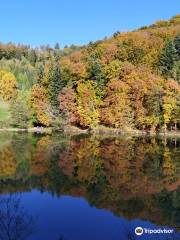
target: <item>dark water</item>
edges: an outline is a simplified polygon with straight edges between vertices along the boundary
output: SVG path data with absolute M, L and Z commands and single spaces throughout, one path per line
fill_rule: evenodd
M 0 133 L 0 240 L 119 240 L 132 240 L 141 239 L 145 240 L 170 239 L 180 240 L 179 228 L 180 224 L 180 139 L 162 139 L 135 137 L 121 137 L 79 136 L 74 137 L 59 135 L 41 135 L 9 133 Z M 172 233 L 144 233 L 140 236 L 135 234 L 135 227 L 153 230 L 166 230 L 175 231 Z

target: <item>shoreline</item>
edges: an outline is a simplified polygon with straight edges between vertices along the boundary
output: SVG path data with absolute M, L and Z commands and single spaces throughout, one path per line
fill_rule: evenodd
M 18 132 L 37 133 L 45 133 L 49 134 L 53 132 L 61 132 L 67 134 L 77 135 L 82 134 L 102 135 L 106 135 L 117 136 L 124 135 L 143 136 L 151 136 L 170 137 L 180 137 L 180 131 L 167 131 L 166 133 L 162 132 L 154 132 L 139 130 L 129 129 L 131 130 L 126 130 L 111 128 L 102 127 L 102 128 L 85 129 L 77 128 L 79 127 L 69 126 L 71 127 L 67 127 L 60 131 L 61 130 L 55 130 L 52 128 L 36 127 L 23 129 L 19 128 L 0 128 L 0 132 Z
M 29 132 L 34 133 L 51 133 L 52 131 L 52 129 L 51 128 L 35 127 L 33 128 L 21 128 L 23 129 L 19 128 L 0 128 L 0 132 L 26 132 L 31 133 Z

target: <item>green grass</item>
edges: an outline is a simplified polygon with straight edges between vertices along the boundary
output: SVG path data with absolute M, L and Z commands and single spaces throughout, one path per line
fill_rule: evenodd
M 0 107 L 0 120 L 3 121 L 9 118 L 10 115 L 8 110 L 4 109 L 1 109 Z
M 9 109 L 9 105 L 2 100 L 0 100 L 0 121 L 3 122 L 7 120 L 8 118 L 9 120 L 10 114 Z

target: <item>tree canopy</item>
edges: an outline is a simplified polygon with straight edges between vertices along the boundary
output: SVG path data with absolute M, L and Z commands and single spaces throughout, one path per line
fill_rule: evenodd
M 54 47 L 48 45 L 37 48 L 32 48 L 26 45 L 15 45 L 11 43 L 6 44 L 0 43 L 0 96 L 10 107 L 7 109 L 14 120 L 9 122 L 10 125 L 19 127 L 38 126 L 52 127 L 56 124 L 63 123 L 63 125 L 72 125 L 83 128 L 94 128 L 102 125 L 108 127 L 124 129 L 134 129 L 155 131 L 171 129 L 180 129 L 180 18 L 178 14 L 167 21 L 158 21 L 150 26 L 145 26 L 137 30 L 130 32 L 116 32 L 113 36 L 100 41 L 92 42 L 84 46 L 72 46 L 61 49 L 59 43 L 56 43 Z M 21 125 L 16 124 L 21 118 Z

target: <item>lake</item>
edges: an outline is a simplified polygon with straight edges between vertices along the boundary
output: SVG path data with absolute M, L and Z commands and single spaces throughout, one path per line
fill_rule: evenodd
M 178 240 L 180 237 L 180 139 L 170 138 L 166 139 L 162 138 L 122 136 L 115 137 L 111 136 L 90 136 L 86 135 L 74 136 L 67 136 L 60 134 L 47 135 L 22 133 L 0 133 L 0 240 L 119 240 L 133 240 L 140 239 L 144 240 L 171 239 Z M 135 228 L 140 227 L 144 230 L 142 235 L 135 234 Z M 164 233 L 156 232 L 164 229 L 172 232 Z M 154 230 L 147 234 L 148 230 Z

